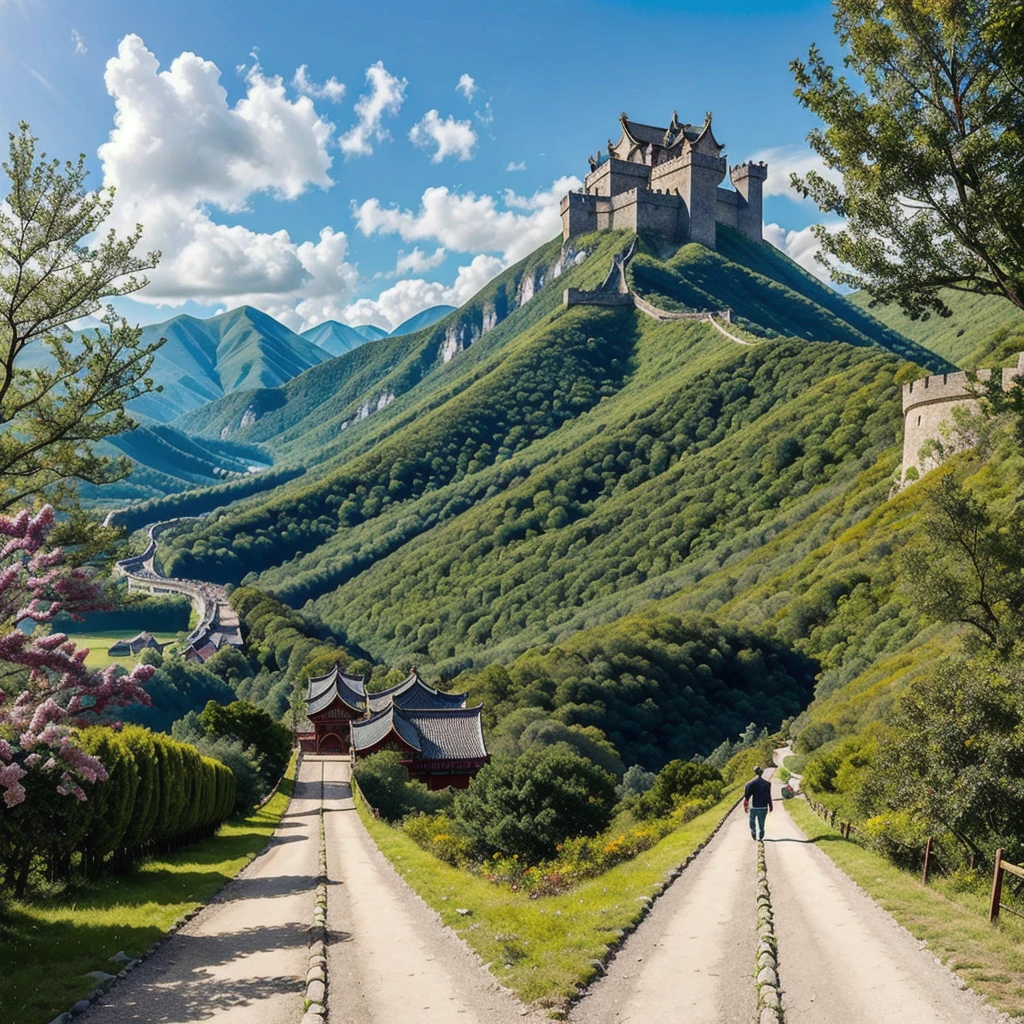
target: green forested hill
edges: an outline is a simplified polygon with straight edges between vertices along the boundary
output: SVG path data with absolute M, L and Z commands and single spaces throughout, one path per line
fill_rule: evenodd
M 632 309 L 562 308 L 562 287 L 594 288 L 630 236 L 608 232 L 575 241 L 572 253 L 554 241 L 494 281 L 468 305 L 412 336 L 376 340 L 273 389 L 227 397 L 178 420 L 182 428 L 262 446 L 298 476 L 227 507 L 173 541 L 162 562 L 170 573 L 232 582 L 251 580 L 388 664 L 465 677 L 493 703 L 488 674 L 506 664 L 513 692 L 498 703 L 533 702 L 568 721 L 600 725 L 633 755 L 653 764 L 681 745 L 707 752 L 762 706 L 774 723 L 804 706 L 815 674 L 820 694 L 845 686 L 920 639 L 922 625 L 895 595 L 891 540 L 913 516 L 913 490 L 889 503 L 901 452 L 900 382 L 950 364 L 826 288 L 782 255 L 723 230 L 718 253 L 691 244 L 670 252 L 645 243 L 630 268 L 631 285 L 661 309 L 729 309 L 752 346 L 738 345 L 704 322 L 654 320 Z M 712 668 L 716 643 L 782 666 L 764 672 L 770 692 L 751 688 L 742 658 Z M 658 708 L 673 720 L 644 748 L 645 708 Z M 684 724 L 687 701 L 701 723 L 695 730 Z M 566 674 L 565 665 L 582 657 L 591 668 Z M 621 646 L 633 635 L 648 638 L 630 653 Z M 868 613 L 848 623 L 851 607 Z
M 850 302 L 867 311 L 889 327 L 962 368 L 975 368 L 988 353 L 988 342 L 992 335 L 1001 328 L 1016 328 L 1024 325 L 1024 311 L 1018 310 L 1003 298 L 992 296 L 980 296 L 950 291 L 943 292 L 943 298 L 952 311 L 952 316 L 945 318 L 933 314 L 927 320 L 913 320 L 895 306 L 879 305 L 869 309 L 870 295 L 861 290 L 849 296 Z

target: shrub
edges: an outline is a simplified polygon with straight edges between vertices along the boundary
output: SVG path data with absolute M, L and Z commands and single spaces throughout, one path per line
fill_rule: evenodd
M 353 774 L 360 789 L 368 803 L 378 811 L 382 818 L 392 822 L 399 821 L 407 814 L 440 810 L 450 805 L 452 800 L 451 790 L 431 793 L 423 783 L 410 780 L 406 769 L 401 763 L 401 755 L 394 751 L 383 751 L 358 760 L 353 767 Z
M 473 847 L 471 841 L 457 832 L 455 823 L 446 812 L 439 812 L 432 814 L 421 813 L 407 815 L 401 827 L 418 845 L 443 861 L 457 867 L 467 867 L 471 861 Z
M 595 835 L 608 825 L 615 796 L 615 778 L 587 759 L 562 749 L 553 748 L 511 759 L 497 759 L 484 767 L 466 790 L 455 795 L 454 816 L 461 831 L 471 839 L 479 853 L 501 852 L 518 855 L 534 862 L 554 854 L 559 843 L 568 838 Z
M 710 783 L 717 787 L 716 793 L 720 794 L 723 778 L 719 770 L 706 763 L 676 760 L 670 762 L 659 772 L 653 787 L 640 797 L 637 806 L 637 816 L 643 819 L 663 817 L 671 813 L 677 803 L 703 784 Z M 711 791 L 702 791 L 695 795 L 699 798 L 709 795 Z

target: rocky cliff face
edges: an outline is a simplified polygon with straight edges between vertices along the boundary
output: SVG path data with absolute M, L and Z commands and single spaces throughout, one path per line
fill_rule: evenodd
M 446 328 L 438 350 L 438 357 L 443 364 L 447 364 L 458 354 L 468 348 L 513 312 L 532 300 L 544 286 L 559 277 L 567 270 L 582 263 L 589 254 L 589 250 L 576 248 L 571 241 L 564 244 L 556 261 L 552 264 L 538 266 L 525 271 L 516 284 L 510 298 L 507 285 L 499 288 L 492 300 L 485 303 L 481 309 L 468 309 Z

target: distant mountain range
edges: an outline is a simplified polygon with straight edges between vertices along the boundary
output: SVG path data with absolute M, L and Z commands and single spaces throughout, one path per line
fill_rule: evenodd
M 448 314 L 455 311 L 457 307 L 449 305 L 437 305 L 426 309 L 406 320 L 391 332 L 390 337 L 397 337 L 412 333 L 416 331 L 432 325 Z
M 329 320 L 303 332 L 300 336 L 319 346 L 335 357 L 346 354 L 368 341 L 376 340 L 388 336 L 388 332 L 371 324 L 358 327 L 352 327 L 333 320 Z

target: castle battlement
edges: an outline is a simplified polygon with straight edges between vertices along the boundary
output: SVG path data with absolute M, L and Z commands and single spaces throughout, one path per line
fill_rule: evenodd
M 910 469 L 914 471 L 911 478 L 925 474 L 937 464 L 932 458 L 920 459 L 920 450 L 926 442 L 940 440 L 954 410 L 959 407 L 977 412 L 978 402 L 966 371 L 958 371 L 953 373 L 932 375 L 906 383 L 902 388 L 902 406 L 904 417 L 904 447 L 901 479 L 906 483 Z M 1020 353 L 1017 365 L 1000 369 L 1003 390 L 1008 390 L 1014 386 L 1017 376 L 1024 374 L 1024 353 Z M 982 369 L 971 375 L 979 382 L 989 381 L 993 373 L 992 369 Z
M 564 239 L 596 230 L 622 229 L 657 234 L 676 242 L 696 242 L 715 248 L 717 223 L 725 224 L 760 242 L 762 238 L 762 187 L 768 173 L 764 162 L 739 164 L 729 168 L 712 131 L 710 113 L 701 127 L 681 123 L 674 112 L 670 126 L 662 128 L 630 121 L 625 113 L 620 118 L 622 133 L 618 143 L 608 142 L 607 154 L 599 152 L 590 157 L 590 168 L 582 192 L 570 193 L 560 202 Z M 735 190 L 719 188 L 728 168 Z

